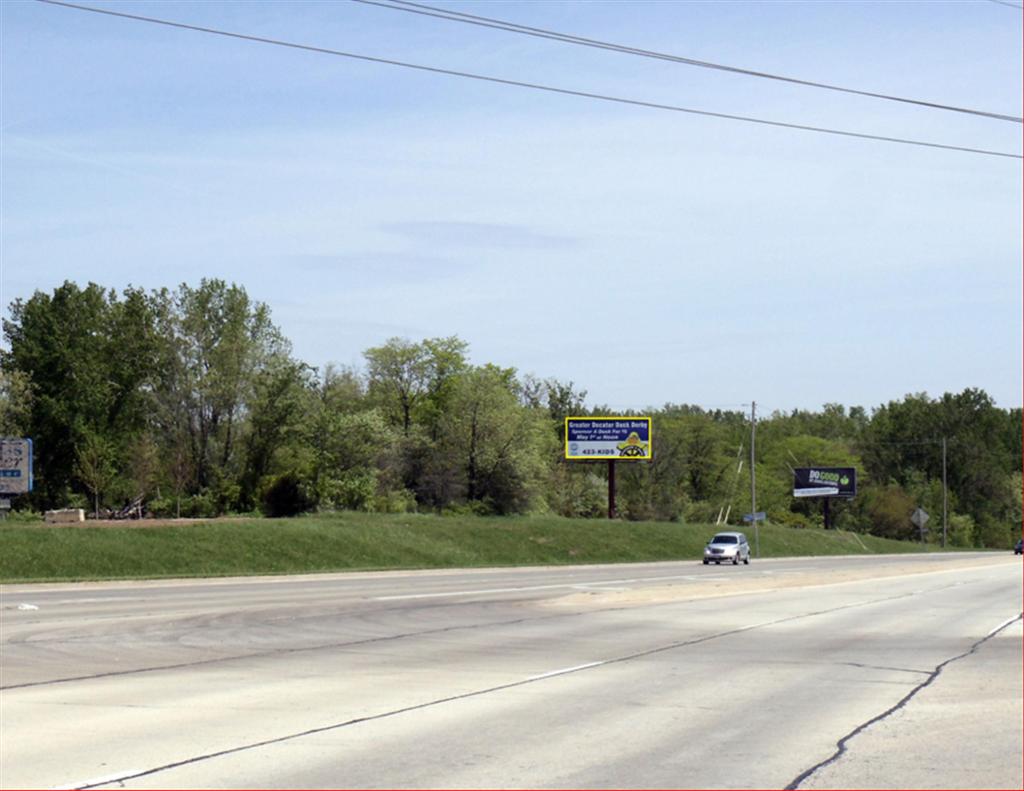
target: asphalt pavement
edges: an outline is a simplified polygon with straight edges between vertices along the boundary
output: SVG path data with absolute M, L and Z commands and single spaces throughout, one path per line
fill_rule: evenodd
M 1022 787 L 1022 560 L 1008 554 L 965 554 L 756 560 L 749 566 L 703 566 L 698 562 L 516 569 L 398 572 L 211 580 L 0 586 L 0 786 L 7 788 L 329 788 L 1018 788 Z

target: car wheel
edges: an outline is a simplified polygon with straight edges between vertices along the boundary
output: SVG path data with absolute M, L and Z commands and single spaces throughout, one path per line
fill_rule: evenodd
M 702 563 L 704 564 L 702 565 L 708 565 L 709 563 L 710 562 L 706 559 L 703 559 Z
M 719 560 L 717 560 L 715 561 L 716 565 L 720 565 L 721 561 Z
M 749 565 L 750 561 L 750 559 L 749 554 L 748 556 L 744 558 L 744 564 Z
M 739 561 L 738 555 L 736 556 L 734 556 L 732 562 L 733 565 L 738 565 Z

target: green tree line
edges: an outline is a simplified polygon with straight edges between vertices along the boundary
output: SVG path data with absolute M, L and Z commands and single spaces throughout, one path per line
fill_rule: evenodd
M 363 367 L 316 369 L 296 359 L 265 305 L 252 301 L 242 286 L 205 279 L 198 285 L 151 291 L 129 288 L 120 293 L 91 283 L 83 288 L 71 282 L 13 303 L 3 329 L 8 344 L 0 359 L 0 433 L 34 439 L 36 489 L 15 505 L 37 509 L 75 505 L 100 513 L 141 499 L 153 515 L 194 517 L 258 511 L 274 516 L 335 509 L 393 512 L 422 510 L 500 514 L 549 512 L 571 517 L 599 517 L 607 510 L 607 466 L 563 461 L 565 416 L 612 414 L 606 407 L 586 407 L 586 392 L 567 382 L 470 362 L 467 343 L 460 338 L 390 339 L 363 352 Z M 935 398 L 916 393 L 873 409 L 827 404 L 819 411 L 776 412 L 757 421 L 756 462 L 757 502 L 770 521 L 795 526 L 821 526 L 821 502 L 791 497 L 793 467 L 812 465 L 854 466 L 858 471 L 858 496 L 837 504 L 833 519 L 839 528 L 910 540 L 919 537 L 908 516 L 919 505 L 933 515 L 926 541 L 940 540 L 943 502 L 943 443 L 945 439 L 949 541 L 955 546 L 1004 547 L 1021 532 L 1022 409 L 1001 409 L 979 388 Z M 739 411 L 708 410 L 683 403 L 635 412 L 654 419 L 654 461 L 618 465 L 618 510 L 624 519 L 737 524 L 750 505 L 749 416 Z

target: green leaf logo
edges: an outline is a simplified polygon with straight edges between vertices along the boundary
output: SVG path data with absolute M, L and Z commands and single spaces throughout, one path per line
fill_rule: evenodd
M 844 486 L 848 485 L 849 483 L 849 479 L 847 476 L 843 476 L 840 480 L 840 483 Z

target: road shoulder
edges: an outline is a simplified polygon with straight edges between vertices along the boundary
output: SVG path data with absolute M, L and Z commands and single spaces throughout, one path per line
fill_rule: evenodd
M 980 645 L 975 652 L 945 666 L 937 678 L 891 715 L 867 727 L 848 741 L 846 752 L 799 784 L 800 789 L 899 787 L 905 789 L 937 789 L 960 788 L 1017 789 L 1024 787 L 1024 730 L 1024 688 L 1022 668 L 1022 626 L 1020 619 Z M 892 774 L 892 755 L 899 754 L 900 775 L 895 779 Z

